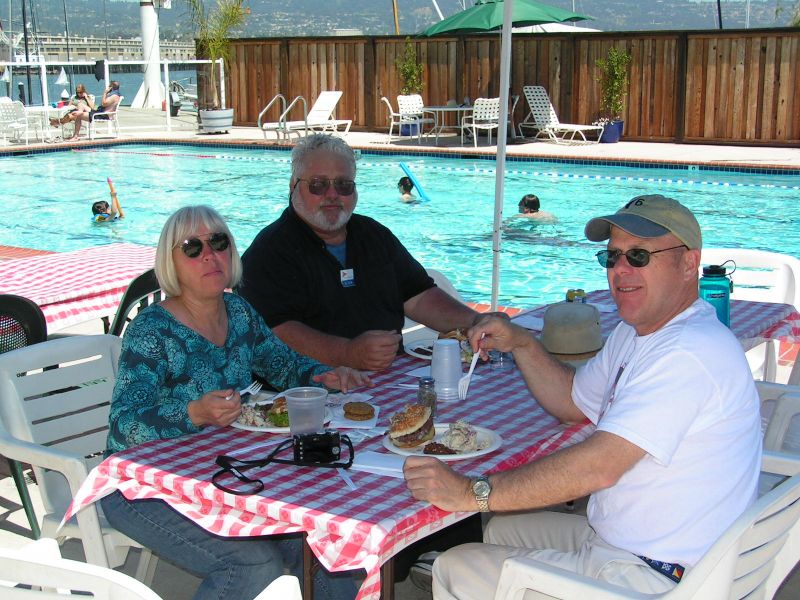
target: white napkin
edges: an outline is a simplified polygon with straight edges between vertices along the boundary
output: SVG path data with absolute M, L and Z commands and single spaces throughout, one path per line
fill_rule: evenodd
M 511 319 L 512 323 L 530 330 L 541 331 L 543 328 L 543 319 L 539 317 L 535 317 L 529 314 L 523 314 Z
M 388 454 L 372 451 L 356 452 L 356 457 L 350 469 L 354 471 L 366 472 L 384 476 L 399 478 L 403 478 L 403 474 L 402 470 L 405 458 L 404 456 L 393 454 Z
M 431 365 L 426 365 L 405 373 L 405 374 L 412 377 L 431 377 Z M 475 380 L 479 380 L 484 377 L 473 372 L 472 379 Z M 408 384 L 415 388 L 417 386 L 414 384 Z M 403 387 L 407 387 L 405 384 Z

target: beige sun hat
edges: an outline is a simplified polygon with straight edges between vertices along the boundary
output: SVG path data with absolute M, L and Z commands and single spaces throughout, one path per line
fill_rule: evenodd
M 600 325 L 600 315 L 598 310 L 594 305 L 572 302 L 564 302 L 549 306 L 543 316 L 543 329 L 540 339 L 545 348 L 552 354 L 570 359 L 585 358 L 597 352 L 604 345 Z

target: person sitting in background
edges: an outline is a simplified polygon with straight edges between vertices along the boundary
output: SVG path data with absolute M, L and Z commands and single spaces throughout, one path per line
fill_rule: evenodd
M 106 179 L 109 186 L 112 202 L 110 207 L 108 201 L 97 201 L 92 206 L 93 220 L 98 223 L 112 221 L 126 217 L 121 208 L 114 185 L 110 178 Z
M 356 186 L 356 159 L 352 148 L 340 138 L 325 134 L 313 134 L 299 140 L 292 152 L 292 175 L 289 182 L 290 204 L 279 218 L 260 232 L 242 257 L 244 272 L 239 292 L 252 304 L 278 336 L 292 348 L 329 365 L 343 365 L 374 371 L 386 369 L 397 355 L 405 316 L 439 331 L 470 327 L 478 314 L 439 289 L 419 262 L 415 260 L 390 230 L 373 219 L 354 213 L 358 198 Z
M 526 194 L 520 201 L 518 205 L 519 213 L 514 216 L 527 218 L 542 222 L 552 223 L 557 220 L 553 214 L 545 211 L 540 210 L 541 203 L 539 198 L 533 194 Z
M 241 273 L 241 264 L 231 232 L 219 214 L 208 206 L 190 206 L 179 209 L 166 221 L 157 246 L 155 273 L 168 299 L 144 308 L 131 323 L 124 335 L 110 411 L 107 455 L 148 441 L 190 435 L 211 426 L 226 427 L 236 420 L 242 411 L 239 390 L 247 386 L 256 372 L 278 389 L 317 384 L 344 391 L 372 382 L 363 374 L 346 367 L 331 368 L 291 350 L 276 337 L 244 298 L 224 291 L 236 285 Z M 194 599 L 251 599 L 284 571 L 284 561 L 298 572 L 302 548 L 300 537 L 227 538 L 213 535 L 160 500 L 127 500 L 119 491 L 101 499 L 103 511 L 111 525 L 173 563 L 203 579 Z M 321 568 L 315 577 L 316 598 L 353 599 L 357 590 L 350 574 L 334 575 Z
M 591 219 L 584 230 L 589 241 L 608 240 L 607 248 L 596 253 L 622 320 L 598 354 L 578 370 L 552 356 L 527 330 L 495 317 L 482 318 L 468 333 L 474 350 L 511 352 L 531 393 L 543 408 L 567 424 L 589 419 L 597 428 L 587 439 L 528 464 L 471 480 L 433 458 L 408 456 L 403 467 L 412 496 L 448 511 L 494 511 L 484 532 L 484 543 L 459 546 L 441 555 L 433 565 L 433 597 L 440 599 L 476 600 L 494 597 L 504 559 L 520 555 L 646 594 L 669 592 L 756 497 L 761 459 L 760 400 L 740 342 L 717 318 L 713 307 L 698 297 L 698 273 L 702 243 L 700 226 L 692 213 L 677 201 L 657 195 L 635 197 L 615 214 Z M 582 497 L 591 494 L 586 516 L 548 512 L 525 512 Z
M 73 141 L 78 139 L 83 121 L 88 122 L 92 120 L 96 114 L 113 112 L 117 110 L 118 105 L 121 100 L 121 96 L 119 92 L 119 82 L 113 80 L 110 85 L 104 89 L 100 104 L 96 107 L 90 95 L 86 93 L 85 87 L 81 84 L 76 85 L 76 97 L 73 102 L 76 106 L 75 110 L 69 112 L 60 119 L 50 119 L 51 125 L 55 126 L 69 122 L 74 122 L 75 128 L 73 135 L 68 141 Z
M 398 182 L 397 187 L 401 194 L 401 200 L 406 203 L 411 203 L 416 202 L 417 198 L 411 193 L 414 188 L 414 184 L 408 176 L 403 176 Z

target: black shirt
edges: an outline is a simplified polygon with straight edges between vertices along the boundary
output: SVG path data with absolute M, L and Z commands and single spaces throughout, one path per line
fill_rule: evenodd
M 262 230 L 242 256 L 244 270 L 239 293 L 252 304 L 271 328 L 288 321 L 297 321 L 323 332 L 352 339 L 365 331 L 378 329 L 401 332 L 404 321 L 404 302 L 435 285 L 419 262 L 415 260 L 389 229 L 369 217 L 353 214 L 347 225 L 346 248 L 346 263 L 344 268 L 326 249 L 324 243 L 296 214 L 290 205 L 277 220 Z M 345 287 L 342 282 L 343 271 L 353 269 L 353 286 Z

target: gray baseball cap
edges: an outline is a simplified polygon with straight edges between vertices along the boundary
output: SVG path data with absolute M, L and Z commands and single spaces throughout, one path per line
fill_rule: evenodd
M 644 195 L 633 198 L 614 214 L 591 219 L 585 227 L 585 236 L 591 241 L 602 241 L 610 238 L 612 225 L 616 226 L 636 237 L 647 238 L 659 237 L 670 233 L 674 235 L 690 249 L 702 249 L 702 238 L 699 224 L 691 211 L 675 200 L 661 195 Z

